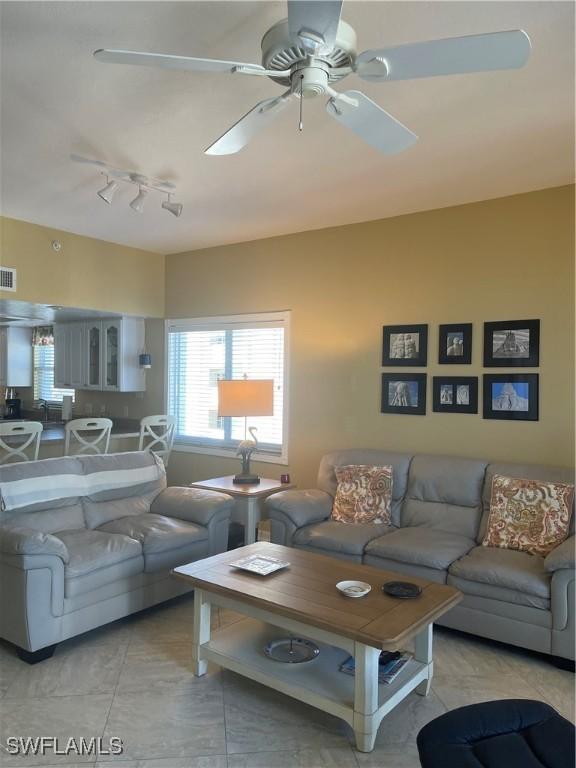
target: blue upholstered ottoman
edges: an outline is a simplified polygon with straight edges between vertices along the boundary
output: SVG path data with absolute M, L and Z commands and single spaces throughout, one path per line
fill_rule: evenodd
M 494 701 L 468 706 L 446 713 L 428 724 L 420 731 L 417 741 L 422 768 L 574 768 L 576 762 L 574 725 L 560 715 L 549 705 L 536 701 L 515 699 Z

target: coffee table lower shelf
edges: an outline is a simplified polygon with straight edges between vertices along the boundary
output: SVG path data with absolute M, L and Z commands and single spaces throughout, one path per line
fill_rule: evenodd
M 383 718 L 414 689 L 423 696 L 428 693 L 432 672 L 431 650 L 432 624 L 416 637 L 416 655 L 424 660 L 411 659 L 391 684 L 373 684 L 377 679 L 378 649 L 355 643 L 357 673 L 354 677 L 341 672 L 338 667 L 350 654 L 348 650 L 321 641 L 312 627 L 306 627 L 307 631 L 297 635 L 314 640 L 320 649 L 320 654 L 312 661 L 294 665 L 277 662 L 268 658 L 263 649 L 269 641 L 293 634 L 285 628 L 252 618 L 244 618 L 224 628 L 205 635 L 205 641 L 195 645 L 196 675 L 205 674 L 207 661 L 230 670 L 338 717 L 347 722 L 354 730 L 357 748 L 366 753 L 373 749 L 377 730 Z M 349 641 L 341 637 L 342 645 L 349 646 Z

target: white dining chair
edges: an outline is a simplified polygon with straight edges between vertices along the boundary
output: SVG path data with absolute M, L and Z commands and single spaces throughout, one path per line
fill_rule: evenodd
M 30 461 L 38 459 L 41 434 L 43 430 L 43 423 L 34 421 L 0 422 L 0 464 Z M 9 438 L 9 443 L 5 442 L 4 438 Z
M 71 420 L 65 424 L 65 442 L 64 455 L 104 454 L 108 453 L 111 430 L 113 423 L 109 418 L 85 418 Z
M 139 450 L 145 450 L 153 453 L 161 457 L 165 466 L 167 466 L 173 445 L 175 432 L 175 417 L 167 415 L 154 415 L 141 418 L 140 425 Z

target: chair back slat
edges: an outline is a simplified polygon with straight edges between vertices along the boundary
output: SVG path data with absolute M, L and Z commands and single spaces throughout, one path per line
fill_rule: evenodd
M 0 464 L 12 463 L 26 461 L 34 461 L 38 459 L 41 434 L 43 430 L 43 423 L 34 421 L 0 422 Z M 8 443 L 2 438 L 8 438 Z
M 175 432 L 175 417 L 167 415 L 154 415 L 141 418 L 140 426 L 139 450 L 145 450 L 153 453 L 161 457 L 165 466 L 167 466 L 173 445 Z
M 85 418 L 71 420 L 65 424 L 65 440 L 64 455 L 108 454 L 111 430 L 113 423 L 109 418 Z

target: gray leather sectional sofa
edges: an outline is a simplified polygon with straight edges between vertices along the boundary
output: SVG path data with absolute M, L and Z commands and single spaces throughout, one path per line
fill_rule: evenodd
M 233 498 L 222 493 L 167 486 L 163 462 L 148 452 L 129 452 L 102 456 L 63 457 L 0 467 L 0 636 L 18 646 L 21 656 L 32 663 L 48 656 L 58 642 L 186 592 L 190 589 L 168 575 L 171 568 L 226 550 Z
M 572 518 L 572 535 L 545 558 L 517 551 L 481 546 L 488 518 L 493 474 L 573 484 L 574 472 L 566 468 L 534 465 L 491 463 L 486 461 L 427 455 L 410 455 L 374 450 L 350 450 L 331 453 L 323 457 L 318 473 L 317 490 L 288 490 L 269 497 L 266 504 L 271 523 L 271 541 L 440 582 L 453 585 L 464 593 L 464 600 L 438 622 L 443 625 L 570 660 L 574 659 L 575 623 L 574 514 Z M 334 467 L 349 464 L 391 465 L 393 470 L 392 526 L 370 524 L 352 525 L 331 520 L 330 516 L 337 483 Z

